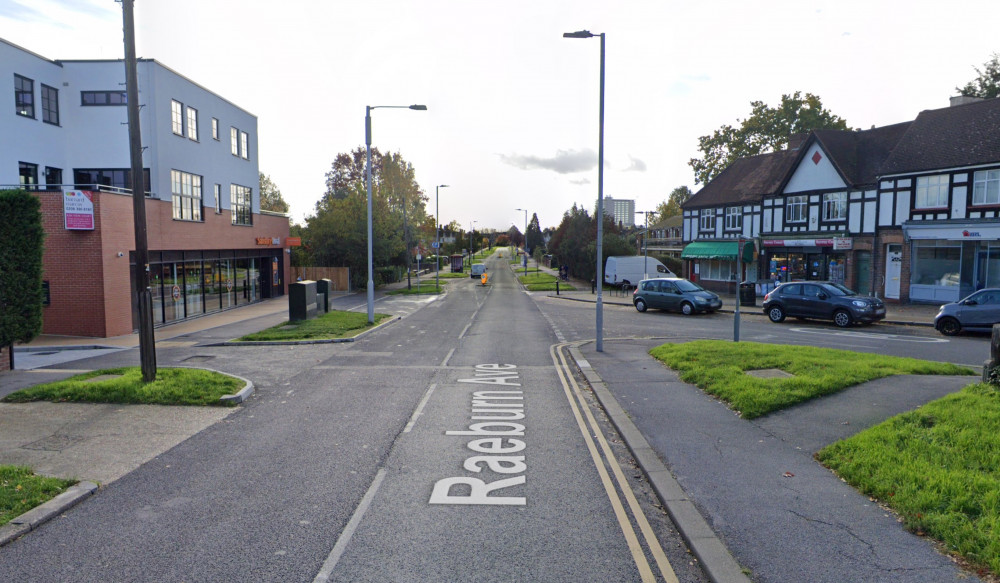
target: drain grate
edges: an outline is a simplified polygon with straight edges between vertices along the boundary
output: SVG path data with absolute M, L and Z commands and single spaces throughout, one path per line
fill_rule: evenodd
M 196 355 L 184 359 L 180 362 L 203 362 L 210 361 L 216 357 L 209 355 Z

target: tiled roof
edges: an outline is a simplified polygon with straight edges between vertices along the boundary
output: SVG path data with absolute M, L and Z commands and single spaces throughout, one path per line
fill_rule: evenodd
M 782 183 L 800 153 L 796 150 L 784 150 L 736 160 L 682 205 L 687 209 L 717 206 L 721 204 L 755 202 L 759 201 L 766 195 L 775 193 Z
M 879 175 L 890 175 L 903 173 L 1000 162 L 1000 99 L 989 99 L 983 101 L 921 112 L 906 131 L 879 171 Z
M 912 123 L 905 122 L 888 126 L 861 131 L 827 130 L 817 130 L 812 133 L 829 155 L 831 160 L 851 186 L 874 184 L 880 168 Z

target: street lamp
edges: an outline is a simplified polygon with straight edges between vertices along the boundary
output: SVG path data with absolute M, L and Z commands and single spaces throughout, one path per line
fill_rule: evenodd
M 369 325 L 374 323 L 374 293 L 373 270 L 373 261 L 372 206 L 371 147 L 371 110 L 378 108 L 403 108 L 424 111 L 428 108 L 424 105 L 411 105 L 407 106 L 366 106 L 365 126 L 366 154 L 367 215 L 367 270 L 368 274 L 367 289 L 367 313 Z
M 649 235 L 648 222 L 648 216 L 655 213 L 655 211 L 637 211 L 644 214 L 645 223 L 645 230 L 643 236 L 644 264 L 644 278 L 649 278 L 648 269 L 648 239 Z
M 470 234 L 469 239 L 470 243 L 469 250 L 469 261 L 470 271 L 473 263 L 473 243 L 474 225 L 479 221 L 473 220 L 470 225 Z
M 525 209 L 518 208 L 514 210 L 525 212 L 525 220 L 524 243 L 524 257 L 523 262 L 525 273 L 527 275 L 527 226 L 528 222 L 527 215 L 528 211 Z
M 595 281 L 597 294 L 596 299 L 596 352 L 603 352 L 603 304 L 602 300 L 603 282 L 602 242 L 603 234 L 603 170 L 604 148 L 604 107 L 605 63 L 605 33 L 595 34 L 585 30 L 563 34 L 563 38 L 590 38 L 600 36 L 600 89 L 599 112 L 599 141 L 597 231 L 596 248 L 597 256 L 596 260 L 597 268 Z
M 440 289 L 439 277 L 440 265 L 440 254 L 441 250 L 440 241 L 439 214 L 439 189 L 448 187 L 450 185 L 443 184 L 436 186 L 436 215 L 435 219 L 436 227 L 436 246 L 437 248 L 435 253 L 436 261 L 436 273 L 435 284 L 438 292 Z

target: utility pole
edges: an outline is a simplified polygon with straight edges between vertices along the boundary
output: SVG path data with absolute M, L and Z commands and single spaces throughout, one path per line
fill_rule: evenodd
M 127 112 L 130 152 L 135 248 L 135 262 L 132 280 L 137 303 L 141 368 L 143 381 L 148 383 L 155 380 L 157 370 L 153 326 L 151 292 L 149 284 L 149 271 L 145 206 L 145 189 L 142 156 L 136 57 L 134 33 L 133 0 L 122 0 L 125 58 Z

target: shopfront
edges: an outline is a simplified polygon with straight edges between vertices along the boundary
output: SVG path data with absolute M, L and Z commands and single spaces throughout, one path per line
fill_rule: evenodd
M 848 280 L 847 276 L 848 254 L 853 250 L 853 239 L 846 237 L 824 239 L 763 239 L 766 278 L 778 282 L 809 280 L 827 280 L 846 285 Z
M 911 301 L 941 303 L 957 301 L 977 290 L 989 287 L 1000 287 L 1000 224 L 960 222 L 944 225 L 940 223 L 932 225 L 907 223 L 902 227 L 910 245 L 910 269 L 909 296 Z
M 681 254 L 681 259 L 688 261 L 687 276 L 691 281 L 695 281 L 710 290 L 727 293 L 735 293 L 736 283 L 742 281 L 756 281 L 758 277 L 755 242 L 751 240 L 743 240 L 743 256 L 742 260 L 743 274 L 739 274 L 739 266 L 737 259 L 739 244 L 736 240 L 728 241 L 698 241 L 687 244 Z

